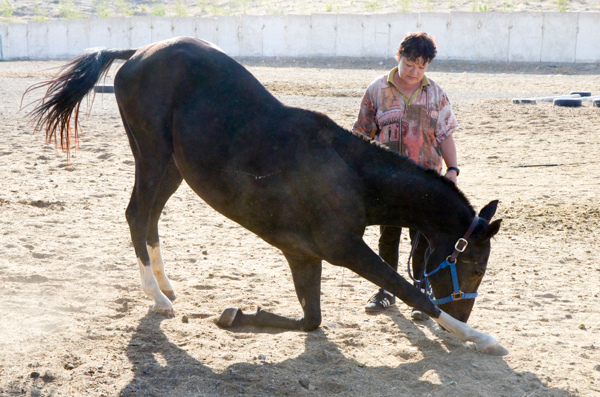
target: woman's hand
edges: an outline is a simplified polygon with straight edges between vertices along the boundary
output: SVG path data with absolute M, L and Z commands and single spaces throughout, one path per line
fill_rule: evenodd
M 448 179 L 452 181 L 456 186 L 457 184 L 457 171 L 453 170 L 448 170 L 444 176 Z

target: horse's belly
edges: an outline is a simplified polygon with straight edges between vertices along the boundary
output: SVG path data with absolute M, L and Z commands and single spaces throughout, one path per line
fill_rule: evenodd
M 229 169 L 194 161 L 192 165 L 185 159 L 180 159 L 176 157 L 176 163 L 183 177 L 192 190 L 210 206 L 220 213 L 261 237 L 269 243 L 283 250 L 312 254 L 313 250 L 307 238 L 310 234 L 309 227 L 310 223 L 301 209 L 302 207 L 292 193 L 280 172 L 275 172 L 271 174 L 257 175 L 238 170 Z

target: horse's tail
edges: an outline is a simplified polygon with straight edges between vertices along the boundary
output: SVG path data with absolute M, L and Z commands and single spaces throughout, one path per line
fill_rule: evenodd
M 34 122 L 34 131 L 45 131 L 47 141 L 57 143 L 58 135 L 60 135 L 60 148 L 67 153 L 68 163 L 72 139 L 75 147 L 78 147 L 78 139 L 81 128 L 78 119 L 80 105 L 86 95 L 93 89 L 96 84 L 108 71 L 113 62 L 118 59 L 127 60 L 135 53 L 135 49 L 122 50 L 94 49 L 75 58 L 63 67 L 53 79 L 33 85 L 26 90 L 23 96 L 32 90 L 47 87 L 44 97 L 35 102 L 35 108 L 27 115 Z

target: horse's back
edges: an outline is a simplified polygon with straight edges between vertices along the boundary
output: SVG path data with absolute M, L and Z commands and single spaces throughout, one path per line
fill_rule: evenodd
M 333 134 L 347 134 L 325 115 L 285 106 L 274 97 L 240 64 L 209 43 L 189 38 L 177 38 L 142 48 L 122 67 L 115 81 L 115 92 L 126 122 L 144 126 L 139 130 L 154 136 L 142 138 L 152 141 L 160 138 L 172 149 L 178 169 L 190 187 L 210 205 L 220 212 L 258 234 L 274 245 L 294 251 L 314 252 L 315 247 L 308 236 L 321 235 L 310 229 L 322 228 L 328 212 L 361 212 L 359 201 L 361 186 L 351 186 L 357 179 L 332 147 Z M 345 217 L 334 222 L 338 226 L 352 217 Z M 299 225 L 298 218 L 306 221 Z
M 120 69 L 115 79 L 115 90 L 118 98 L 124 100 L 135 95 L 139 101 L 141 96 L 161 95 L 161 103 L 176 95 L 178 101 L 192 95 L 196 99 L 203 98 L 205 104 L 209 101 L 219 102 L 221 106 L 226 105 L 226 98 L 242 96 L 246 103 L 255 101 L 260 98 L 262 100 L 276 101 L 260 83 L 241 65 L 213 44 L 202 40 L 189 37 L 178 37 L 141 47 Z

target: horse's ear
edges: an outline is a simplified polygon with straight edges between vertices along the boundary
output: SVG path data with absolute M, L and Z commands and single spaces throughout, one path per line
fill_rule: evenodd
M 492 218 L 495 214 L 499 201 L 497 200 L 493 200 L 495 201 L 492 201 L 481 210 L 479 214 L 479 217 L 484 219 L 490 222 Z
M 498 219 L 488 225 L 481 234 L 478 238 L 478 241 L 483 242 L 487 241 L 497 234 L 499 232 L 502 220 L 503 219 Z

